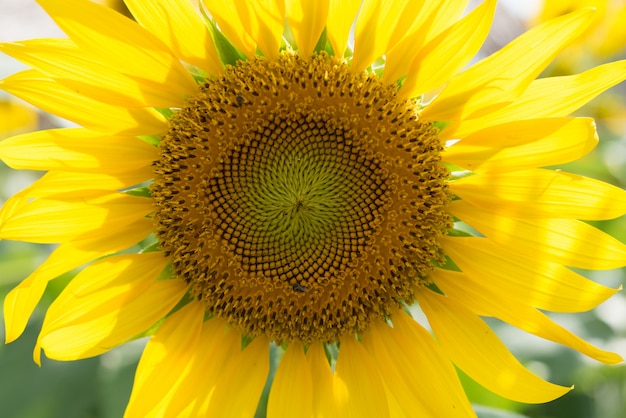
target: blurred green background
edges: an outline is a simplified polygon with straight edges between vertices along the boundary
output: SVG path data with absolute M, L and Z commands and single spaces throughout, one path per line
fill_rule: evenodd
M 121 418 L 130 393 L 134 371 L 145 341 L 140 339 L 96 358 L 66 363 L 44 359 L 41 369 L 32 361 L 32 352 L 47 306 L 73 276 L 69 273 L 51 282 L 42 301 L 21 338 L 8 345 L 0 345 L 0 418 Z M 481 418 L 511 417 L 556 418 L 626 418 L 626 365 L 606 366 L 585 358 L 573 351 L 526 334 L 492 319 L 490 323 L 517 357 L 533 371 L 555 383 L 576 386 L 572 392 L 553 402 L 541 405 L 525 405 L 497 397 L 462 375 L 462 380 L 473 403 Z M 621 84 L 579 113 L 596 116 L 601 139 L 600 146 L 584 159 L 558 168 L 590 176 L 622 187 L 626 186 L 626 107 L 626 88 Z M 593 343 L 626 356 L 626 297 L 619 293 L 594 311 L 575 315 L 551 315 L 555 320 Z M 58 36 L 59 32 L 31 0 L 0 0 L 0 41 L 46 36 Z M 16 242 L 0 241 L 0 299 L 29 274 L 47 257 L 53 246 L 39 246 Z M 512 8 L 499 6 L 497 24 L 486 46 L 486 54 L 496 49 L 518 34 L 530 19 L 517 6 Z M 36 179 L 39 173 L 12 171 L 0 163 L 0 203 Z M 625 269 L 604 272 L 581 272 L 594 280 L 613 288 L 625 283 Z M 576 61 L 580 68 L 567 67 L 561 62 L 552 66 L 546 74 L 553 75 L 581 71 L 599 63 L 599 58 L 591 53 L 583 55 L 587 62 Z M 626 243 L 626 217 L 593 224 Z M 5 77 L 20 68 L 16 63 L 3 56 L 0 60 L 0 76 Z M 64 122 L 45 115 L 35 114 L 39 127 L 63 126 Z M 0 96 L 0 103 L 8 103 L 8 96 Z M 4 326 L 0 330 L 0 338 L 4 340 Z M 8 121 L 6 111 L 0 118 Z

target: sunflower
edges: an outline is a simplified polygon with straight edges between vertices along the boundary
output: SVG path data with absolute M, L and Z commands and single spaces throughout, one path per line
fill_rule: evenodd
M 559 52 L 586 29 L 594 11 L 583 10 L 546 22 L 465 70 L 487 36 L 497 1 L 487 0 L 464 15 L 467 2 L 355 1 L 202 1 L 198 11 L 186 0 L 125 0 L 135 21 L 87 0 L 38 0 L 69 38 L 2 43 L 1 50 L 33 67 L 2 80 L 2 89 L 82 127 L 41 131 L 10 138 L 0 143 L 0 158 L 12 168 L 48 171 L 41 179 L 6 202 L 0 214 L 0 238 L 60 245 L 45 262 L 7 295 L 4 306 L 8 342 L 18 339 L 49 281 L 67 271 L 84 266 L 48 309 L 33 354 L 39 364 L 42 348 L 49 359 L 72 360 L 95 356 L 138 337 L 151 336 L 139 362 L 126 416 L 254 416 L 266 381 L 270 381 L 267 416 L 454 417 L 475 416 L 456 375 L 455 365 L 493 393 L 521 402 L 541 404 L 571 390 L 545 381 L 520 364 L 482 318 L 490 316 L 609 364 L 621 362 L 620 356 L 595 347 L 552 321 L 543 311 L 574 312 L 590 310 L 618 291 L 592 282 L 571 269 L 614 269 L 626 264 L 626 245 L 580 220 L 612 219 L 626 213 L 626 192 L 591 178 L 543 168 L 576 160 L 598 143 L 593 119 L 567 116 L 598 94 L 626 78 L 626 62 L 610 63 L 573 76 L 535 79 Z M 270 375 L 270 346 L 283 353 L 272 379 Z M 420 310 L 425 314 L 435 337 L 411 316 Z M 139 242 L 144 250 L 129 251 Z

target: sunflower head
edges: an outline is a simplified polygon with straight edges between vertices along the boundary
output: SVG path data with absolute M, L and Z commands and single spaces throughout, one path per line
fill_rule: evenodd
M 227 67 L 224 76 L 206 81 L 173 118 L 161 146 L 151 193 L 155 201 L 155 230 L 165 254 L 171 257 L 176 275 L 190 284 L 192 293 L 206 304 L 208 313 L 222 317 L 249 336 L 267 335 L 276 341 L 333 342 L 346 333 L 366 330 L 372 320 L 383 320 L 404 301 L 413 300 L 416 288 L 426 279 L 435 262 L 443 262 L 439 239 L 451 225 L 444 205 L 448 199 L 446 180 L 449 175 L 439 160 L 442 147 L 432 124 L 420 121 L 416 101 L 398 99 L 396 86 L 383 84 L 374 74 L 353 73 L 343 59 L 331 57 L 324 52 L 305 58 L 293 52 L 283 52 L 275 62 L 261 57 Z

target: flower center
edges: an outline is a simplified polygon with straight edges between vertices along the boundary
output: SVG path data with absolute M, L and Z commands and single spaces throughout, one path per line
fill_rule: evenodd
M 451 224 L 445 209 L 447 171 L 440 163 L 441 145 L 431 124 L 419 121 L 414 102 L 396 99 L 397 86 L 386 86 L 373 75 L 352 73 L 348 64 L 322 53 L 305 60 L 294 53 L 283 53 L 276 62 L 258 58 L 227 68 L 225 76 L 207 81 L 171 120 L 169 130 L 161 144 L 151 193 L 156 202 L 155 229 L 163 250 L 171 257 L 175 275 L 190 284 L 192 294 L 205 303 L 207 313 L 221 317 L 249 336 L 266 335 L 277 341 L 332 342 L 348 332 L 363 332 L 374 319 L 387 318 L 392 310 L 414 299 L 415 288 L 424 281 L 434 262 L 442 262 L 439 238 Z

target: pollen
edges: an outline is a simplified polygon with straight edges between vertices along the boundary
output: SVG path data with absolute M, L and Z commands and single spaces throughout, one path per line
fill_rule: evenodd
M 154 217 L 156 235 L 164 252 L 171 258 L 174 274 L 189 284 L 191 293 L 205 304 L 207 314 L 224 318 L 231 326 L 252 337 L 264 335 L 278 342 L 335 342 L 344 334 L 364 332 L 373 320 L 386 319 L 394 309 L 414 300 L 415 289 L 427 282 L 430 270 L 444 259 L 439 241 L 451 225 L 446 209 L 448 172 L 440 162 L 441 143 L 432 124 L 420 121 L 417 102 L 397 98 L 397 85 L 385 85 L 373 74 L 353 72 L 346 62 L 321 52 L 306 59 L 286 51 L 273 61 L 260 57 L 227 68 L 224 76 L 206 81 L 197 93 L 170 119 L 168 131 L 161 143 L 151 192 L 156 206 Z

